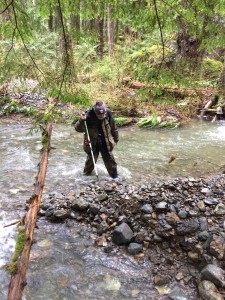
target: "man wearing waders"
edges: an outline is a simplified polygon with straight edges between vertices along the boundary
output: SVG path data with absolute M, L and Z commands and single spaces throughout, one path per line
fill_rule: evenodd
M 84 172 L 85 175 L 89 175 L 94 169 L 100 152 L 106 168 L 109 174 L 112 178 L 116 178 L 118 176 L 117 171 L 117 164 L 113 155 L 112 151 L 115 145 L 119 141 L 119 136 L 117 128 L 111 112 L 105 105 L 104 101 L 97 101 L 95 105 L 92 108 L 81 115 L 79 120 L 75 123 L 75 130 L 78 132 L 84 132 L 84 141 L 83 146 L 84 150 L 87 154 L 87 158 L 85 163 Z

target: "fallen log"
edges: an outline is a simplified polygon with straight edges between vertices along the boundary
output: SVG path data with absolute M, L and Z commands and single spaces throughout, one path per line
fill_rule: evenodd
M 23 220 L 22 229 L 22 235 L 23 243 L 21 253 L 16 261 L 13 269 L 11 269 L 11 280 L 9 284 L 8 293 L 8 300 L 21 300 L 24 287 L 26 286 L 26 271 L 29 263 L 29 259 L 31 247 L 33 242 L 34 231 L 36 224 L 37 216 L 42 196 L 43 189 L 47 170 L 48 160 L 48 154 L 51 148 L 50 145 L 52 129 L 52 123 L 49 123 L 46 130 L 42 132 L 42 139 L 43 143 L 42 154 L 40 162 L 38 166 L 38 172 L 33 194 L 30 199 L 29 203 L 29 208 Z M 19 235 L 21 233 L 21 229 L 18 234 Z

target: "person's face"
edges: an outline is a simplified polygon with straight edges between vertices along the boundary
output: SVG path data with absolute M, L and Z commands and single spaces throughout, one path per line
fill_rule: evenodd
M 103 120 L 105 117 L 105 113 L 103 113 L 97 114 L 96 112 L 96 115 L 99 120 Z

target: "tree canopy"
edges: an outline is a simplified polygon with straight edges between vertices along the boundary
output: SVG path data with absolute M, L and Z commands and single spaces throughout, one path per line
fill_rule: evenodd
M 195 66 L 200 65 L 206 55 L 217 55 L 217 59 L 224 63 L 224 51 L 221 56 L 219 50 L 224 49 L 225 31 L 225 0 L 135 0 L 52 0 L 48 1 L 38 0 L 0 0 L 0 43 L 1 47 L 0 62 L 1 75 L 0 81 L 4 82 L 16 77 L 29 78 L 35 78 L 46 88 L 54 93 L 70 89 L 77 81 L 77 76 L 88 73 L 93 66 L 93 62 L 99 61 L 106 57 L 112 57 L 120 60 L 121 67 L 127 65 L 135 51 L 145 50 L 154 45 L 161 46 L 161 63 L 158 68 L 166 61 L 167 49 L 174 52 L 173 64 L 191 63 Z M 147 77 L 142 79 L 151 80 L 157 72 L 151 70 Z M 128 75 L 127 68 L 123 68 L 123 75 Z

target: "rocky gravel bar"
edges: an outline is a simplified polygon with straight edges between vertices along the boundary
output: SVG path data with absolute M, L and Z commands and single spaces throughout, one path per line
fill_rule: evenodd
M 120 250 L 126 251 L 128 255 L 133 255 L 138 259 L 147 258 L 151 261 L 153 280 L 157 289 L 175 280 L 180 286 L 189 286 L 196 289 L 200 298 L 206 300 L 224 299 L 225 295 L 225 191 L 225 175 L 216 175 L 206 178 L 177 178 L 164 181 L 157 181 L 153 183 L 136 185 L 119 181 L 96 183 L 87 186 L 83 186 L 78 190 L 71 191 L 65 194 L 54 191 L 46 196 L 42 201 L 39 212 L 39 217 L 45 217 L 52 222 L 67 222 L 68 226 L 72 226 L 73 222 L 80 222 L 86 225 L 94 238 L 96 246 L 101 247 L 108 253 Z M 169 299 L 189 299 L 180 288 L 175 296 L 171 295 Z

